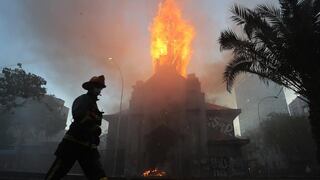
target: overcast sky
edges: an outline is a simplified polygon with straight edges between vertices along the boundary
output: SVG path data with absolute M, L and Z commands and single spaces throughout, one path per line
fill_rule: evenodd
M 145 80 L 152 75 L 152 67 L 150 55 L 150 35 L 149 28 L 153 18 L 156 14 L 160 0 L 98 0 L 94 1 L 88 0 L 30 0 L 26 1 L 20 0 L 0 0 L 0 67 L 9 66 L 21 62 L 26 70 L 41 76 L 47 80 L 48 93 L 65 100 L 68 107 L 77 96 L 85 92 L 81 87 L 82 83 L 94 75 L 105 74 L 107 82 L 107 86 L 99 103 L 101 109 L 108 113 L 117 112 L 120 96 L 120 76 L 114 65 L 106 61 L 107 57 L 112 57 L 120 66 L 123 72 L 125 81 L 125 107 L 130 97 L 131 88 L 137 80 Z M 235 2 L 250 7 L 262 2 L 266 2 L 270 4 L 276 4 L 277 0 L 177 0 L 185 19 L 195 26 L 196 34 L 193 47 L 193 55 L 188 68 L 188 73 L 195 73 L 200 79 L 208 101 L 235 108 L 234 96 L 227 93 L 221 79 L 224 65 L 230 60 L 230 55 L 220 53 L 217 41 L 220 32 L 232 26 L 229 9 Z

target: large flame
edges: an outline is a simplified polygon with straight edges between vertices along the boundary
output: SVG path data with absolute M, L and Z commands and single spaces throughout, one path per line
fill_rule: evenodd
M 171 66 L 175 68 L 177 72 L 183 76 L 186 76 L 186 69 L 188 64 L 191 57 L 191 45 L 194 35 L 194 28 L 183 19 L 182 20 L 181 12 L 174 0 L 165 0 L 163 4 L 160 4 L 157 16 L 154 19 L 151 28 L 151 54 L 153 61 L 153 67 L 155 72 L 163 65 L 167 66 Z

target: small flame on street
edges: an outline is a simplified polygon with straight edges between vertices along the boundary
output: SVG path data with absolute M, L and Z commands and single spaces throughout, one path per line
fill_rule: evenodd
M 142 176 L 145 177 L 159 177 L 166 176 L 166 172 L 162 171 L 157 168 L 153 169 L 147 170 L 144 172 L 143 172 Z
M 174 0 L 165 0 L 164 3 L 159 5 L 158 14 L 154 19 L 151 28 L 151 54 L 153 61 L 153 66 L 155 73 L 162 65 L 174 67 L 177 72 L 181 75 L 186 77 L 186 69 L 191 57 L 191 44 L 195 34 L 193 26 L 192 26 L 183 19 L 181 15 L 181 11 L 178 7 Z

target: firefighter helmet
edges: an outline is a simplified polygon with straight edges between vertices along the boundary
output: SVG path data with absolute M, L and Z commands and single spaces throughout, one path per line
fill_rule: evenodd
M 105 80 L 104 75 L 100 75 L 102 76 L 95 76 L 93 77 L 88 81 L 82 84 L 82 87 L 87 90 L 91 89 L 93 87 L 101 88 L 105 88 L 106 87 L 105 82 Z

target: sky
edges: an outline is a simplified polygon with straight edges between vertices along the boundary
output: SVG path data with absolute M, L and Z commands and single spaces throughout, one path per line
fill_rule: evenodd
M 67 107 L 71 106 L 72 102 L 76 97 L 85 92 L 81 87 L 82 83 L 97 75 L 105 74 L 107 87 L 103 92 L 98 105 L 105 113 L 110 114 L 116 112 L 119 108 L 121 84 L 120 73 L 113 63 L 106 61 L 110 57 L 120 66 L 124 79 L 124 107 L 128 107 L 132 86 L 139 80 L 145 80 L 152 75 L 152 65 L 150 53 L 150 34 L 149 29 L 161 0 L 98 0 L 94 1 L 86 0 L 30 0 L 26 1 L 18 0 L 0 0 L 0 67 L 9 66 L 13 67 L 19 62 L 23 64 L 23 69 L 43 77 L 47 80 L 47 89 L 48 93 L 64 100 Z M 221 31 L 234 26 L 230 19 L 230 9 L 234 3 L 240 4 L 251 8 L 260 3 L 276 4 L 277 0 L 176 0 L 182 11 L 182 16 L 195 27 L 196 34 L 194 39 L 192 57 L 188 69 L 188 73 L 195 73 L 202 83 L 202 88 L 206 95 L 207 101 L 234 108 L 236 107 L 234 95 L 227 92 L 222 79 L 222 74 L 225 66 L 231 58 L 230 54 L 220 51 L 217 40 Z M 292 92 L 286 91 L 289 103 L 294 97 Z

